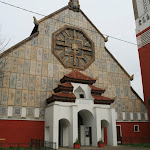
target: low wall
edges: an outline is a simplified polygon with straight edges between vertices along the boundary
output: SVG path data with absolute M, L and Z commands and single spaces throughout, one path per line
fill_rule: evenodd
M 140 143 L 150 143 L 150 122 L 116 122 L 118 123 L 116 124 L 121 126 L 122 142 L 124 144 Z M 139 132 L 134 132 L 134 125 L 139 125 Z
M 31 138 L 35 139 L 39 139 L 44 140 L 44 121 L 30 121 L 14 120 L 0 120 L 0 139 L 6 139 L 1 142 L 6 143 L 30 143 Z

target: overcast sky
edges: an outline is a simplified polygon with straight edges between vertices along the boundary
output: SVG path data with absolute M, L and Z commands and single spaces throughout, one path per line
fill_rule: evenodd
M 135 23 L 133 11 L 132 0 L 79 0 L 80 5 L 82 10 L 95 25 L 101 32 L 103 34 L 108 35 L 134 43 L 136 43 Z M 34 14 L 5 5 L 0 2 L 0 28 L 1 34 L 7 38 L 8 40 L 11 39 L 9 46 L 10 47 L 28 37 L 31 33 L 34 26 L 33 21 L 33 15 L 38 19 L 44 18 L 42 16 Z M 115 57 L 130 75 L 134 74 L 135 76 L 134 81 L 131 82 L 131 84 L 137 93 L 143 98 L 143 91 L 142 86 L 140 69 L 138 51 L 137 46 L 116 40 L 112 38 L 109 38 L 109 41 L 105 44 L 108 49 Z M 48 15 L 61 8 L 67 5 L 70 0 L 0 0 L 1 1 L 5 2 L 33 11 L 37 12 L 44 15 Z

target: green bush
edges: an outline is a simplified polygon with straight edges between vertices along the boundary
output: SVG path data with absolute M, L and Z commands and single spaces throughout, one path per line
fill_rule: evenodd
M 76 142 L 73 144 L 80 144 L 79 139 L 76 139 Z
M 99 140 L 98 143 L 105 143 L 101 140 Z

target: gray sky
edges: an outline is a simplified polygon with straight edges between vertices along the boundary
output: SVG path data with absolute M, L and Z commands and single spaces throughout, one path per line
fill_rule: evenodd
M 80 4 L 82 10 L 95 25 L 101 32 L 103 34 L 109 35 L 117 38 L 132 42 L 132 43 L 136 43 L 135 23 L 132 4 L 132 0 L 79 0 Z M 28 37 L 31 33 L 34 26 L 33 21 L 33 16 L 36 16 L 37 20 L 44 17 L 34 14 L 5 5 L 0 3 L 0 28 L 1 32 L 7 39 L 11 39 L 9 46 L 10 47 Z M 135 76 L 134 81 L 131 82 L 131 84 L 137 93 L 143 98 L 143 91 L 142 86 L 140 69 L 138 51 L 137 46 L 119 41 L 109 37 L 109 41 L 105 44 L 108 49 L 115 57 L 131 76 L 133 73 Z M 44 15 L 48 15 L 61 8 L 68 4 L 69 0 L 0 0 L 1 1 L 5 2 L 25 8 L 39 13 Z

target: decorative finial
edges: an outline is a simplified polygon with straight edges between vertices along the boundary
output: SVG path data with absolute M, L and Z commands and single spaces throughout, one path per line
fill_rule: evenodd
M 109 36 L 108 36 L 104 39 L 105 42 L 109 42 L 108 41 Z
M 97 80 L 98 80 L 99 77 L 98 76 L 94 79 Z
M 68 4 L 69 5 L 69 9 L 73 10 L 74 11 L 79 12 L 80 6 L 79 4 L 79 0 L 70 0 Z
M 35 16 L 33 17 L 34 19 L 34 23 L 35 25 L 39 25 L 39 23 Z
M 52 95 L 56 94 L 55 93 L 52 89 Z
M 117 96 L 116 96 L 112 99 L 115 100 L 117 99 Z
M 134 74 L 130 77 L 130 81 L 133 81 L 134 79 Z
M 60 81 L 57 82 L 59 86 L 61 83 Z

